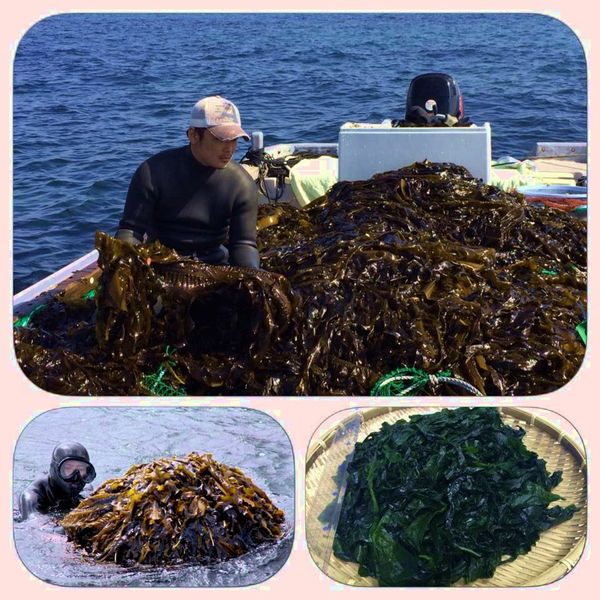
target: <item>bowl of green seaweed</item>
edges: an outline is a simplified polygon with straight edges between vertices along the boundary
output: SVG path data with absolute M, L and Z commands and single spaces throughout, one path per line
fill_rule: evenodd
M 342 583 L 361 586 L 435 586 L 466 585 L 499 587 L 541 585 L 559 579 L 575 565 L 584 547 L 587 522 L 585 457 L 582 450 L 549 421 L 517 408 L 473 408 L 441 409 L 385 407 L 356 412 L 311 446 L 307 462 L 307 539 L 312 558 L 327 575 Z

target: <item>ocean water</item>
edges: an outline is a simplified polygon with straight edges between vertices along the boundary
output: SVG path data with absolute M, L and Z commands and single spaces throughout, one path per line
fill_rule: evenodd
M 41 473 L 47 472 L 53 449 L 59 442 L 78 441 L 87 448 L 97 473 L 91 486 L 96 487 L 107 479 L 120 476 L 131 466 L 167 456 L 184 456 L 193 451 L 212 453 L 215 460 L 239 468 L 256 483 L 287 516 L 283 539 L 273 544 L 265 544 L 240 557 L 209 566 L 183 565 L 172 567 L 123 567 L 113 564 L 97 563 L 69 542 L 58 523 L 59 515 L 37 515 L 24 522 L 14 521 L 14 538 L 17 551 L 25 566 L 37 577 L 55 584 L 69 586 L 242 586 L 265 581 L 284 565 L 292 548 L 294 527 L 294 462 L 291 444 L 282 427 L 264 412 L 240 408 L 169 408 L 74 407 L 58 409 L 41 414 L 27 425 L 16 443 L 13 467 L 13 504 L 17 507 L 19 494 Z M 15 507 L 15 519 L 19 516 Z
M 587 141 L 587 70 L 584 51 L 574 31 L 550 16 L 531 14 L 386 13 L 310 14 L 69 14 L 50 17 L 34 25 L 21 39 L 14 61 L 14 113 L 13 244 L 15 293 L 92 249 L 96 229 L 115 233 L 130 179 L 137 165 L 156 151 L 186 143 L 185 133 L 191 107 L 200 97 L 219 93 L 238 104 L 246 131 L 263 130 L 266 144 L 285 142 L 336 142 L 339 126 L 348 120 L 372 122 L 404 116 L 407 87 L 414 75 L 434 71 L 448 72 L 457 79 L 465 100 L 465 112 L 476 123 L 491 122 L 493 158 L 510 155 L 521 159 L 531 154 L 537 141 Z M 249 146 L 242 142 L 236 155 L 239 160 Z

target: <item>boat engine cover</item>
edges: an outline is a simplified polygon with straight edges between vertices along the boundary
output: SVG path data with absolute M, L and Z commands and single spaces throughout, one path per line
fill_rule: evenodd
M 410 83 L 407 95 L 406 110 L 406 119 L 409 120 L 409 113 L 416 107 L 420 107 L 428 113 L 451 115 L 460 120 L 464 115 L 463 100 L 458 85 L 452 76 L 442 73 L 426 73 L 415 77 Z

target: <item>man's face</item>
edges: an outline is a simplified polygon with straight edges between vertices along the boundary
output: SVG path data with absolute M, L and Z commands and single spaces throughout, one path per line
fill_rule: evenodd
M 196 159 L 203 165 L 215 168 L 222 169 L 229 163 L 232 158 L 237 146 L 237 139 L 228 141 L 221 141 L 207 130 L 201 135 L 195 129 L 190 130 L 189 137 L 193 153 Z

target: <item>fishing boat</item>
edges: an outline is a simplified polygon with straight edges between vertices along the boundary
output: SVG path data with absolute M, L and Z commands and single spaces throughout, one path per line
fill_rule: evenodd
M 255 180 L 261 203 L 285 202 L 300 208 L 304 207 L 338 181 L 339 159 L 339 143 L 299 143 L 279 144 L 262 148 L 263 133 L 254 132 L 252 149 L 241 162 Z M 575 208 L 579 216 L 585 216 L 587 197 L 587 187 L 575 184 L 587 176 L 586 145 L 581 143 L 537 143 L 535 155 L 523 161 L 500 159 L 491 168 L 491 183 L 510 190 L 517 190 L 535 201 L 541 198 L 550 198 L 556 201 L 575 199 L 579 201 Z M 98 250 L 92 250 L 67 265 L 15 295 L 13 299 L 14 321 L 30 313 L 53 296 L 66 289 L 79 291 L 83 295 L 93 289 L 98 276 L 97 262 Z
M 339 143 L 299 143 L 279 144 L 262 148 L 260 144 L 263 137 L 262 132 L 254 132 L 252 150 L 242 160 L 242 164 L 254 178 L 258 189 L 260 203 L 286 202 L 301 209 L 338 181 L 339 159 Z M 574 198 L 579 201 L 575 208 L 579 216 L 585 215 L 587 196 L 587 187 L 575 184 L 587 176 L 586 144 L 561 142 L 536 144 L 536 154 L 523 161 L 508 162 L 502 158 L 492 166 L 490 183 L 531 196 L 532 201 L 551 198 L 558 202 Z M 93 289 L 98 276 L 97 262 L 98 250 L 92 250 L 67 265 L 15 295 L 13 299 L 14 321 L 30 313 L 57 293 L 76 288 L 83 295 Z
M 506 190 L 518 190 L 527 196 L 530 192 L 536 201 L 550 200 L 555 208 L 563 199 L 576 197 L 574 206 L 584 215 L 588 189 L 575 185 L 587 180 L 587 147 L 585 143 L 537 143 L 535 155 L 523 162 L 507 156 L 494 162 L 491 158 L 491 128 L 488 122 L 479 128 L 464 115 L 464 101 L 458 84 L 452 76 L 444 73 L 423 73 L 415 77 L 409 84 L 406 100 L 406 112 L 404 121 L 387 119 L 381 123 L 345 123 L 340 128 L 337 142 L 280 144 L 264 147 L 262 131 L 252 132 L 252 146 L 240 162 L 256 182 L 260 203 L 287 202 L 301 209 L 323 194 L 338 181 L 353 181 L 367 179 L 376 173 L 397 169 L 419 161 L 446 162 L 462 165 L 475 177 Z M 93 250 L 17 294 L 13 298 L 15 321 L 32 311 L 49 297 L 74 285 L 84 294 L 93 289 L 99 273 L 96 264 L 98 253 Z M 429 126 L 404 128 L 403 124 Z M 562 186 L 558 192 L 553 186 Z
M 503 157 L 495 161 L 491 159 L 491 124 L 475 125 L 462 115 L 462 101 L 455 82 L 445 74 L 429 74 L 449 90 L 446 96 L 438 95 L 434 102 L 416 89 L 410 88 L 405 120 L 395 122 L 389 119 L 379 123 L 348 122 L 340 126 L 337 143 L 321 143 L 312 142 L 281 144 L 264 147 L 262 131 L 253 132 L 251 148 L 239 162 L 256 183 L 260 204 L 288 203 L 301 211 L 308 207 L 323 206 L 317 202 L 338 182 L 357 182 L 358 187 L 371 188 L 370 179 L 380 173 L 390 173 L 406 167 L 429 170 L 423 163 L 428 160 L 435 169 L 449 169 L 471 175 L 483 195 L 499 193 L 495 186 L 505 191 L 520 191 L 514 198 L 516 204 L 526 200 L 535 205 L 546 205 L 570 211 L 573 219 L 585 218 L 587 165 L 586 145 L 579 143 L 538 143 L 534 154 L 525 160 Z M 31 317 L 59 293 L 65 302 L 74 301 L 75 306 L 94 295 L 100 275 L 97 251 L 93 250 L 70 264 L 14 296 L 14 323 L 16 328 L 28 325 Z M 585 253 L 585 235 L 580 224 L 571 223 L 578 233 L 577 256 Z M 271 210 L 267 208 L 256 224 L 259 231 L 273 223 Z M 551 276 L 558 275 L 552 262 L 544 264 L 541 274 Z M 430 211 L 428 196 L 419 200 L 426 216 Z M 436 284 L 432 282 L 423 292 L 429 301 Z M 479 203 L 479 222 L 486 220 L 486 208 Z M 461 193 L 458 187 L 447 190 L 453 207 L 455 193 Z M 387 196 L 371 196 L 370 203 L 380 200 L 385 204 Z M 93 318 L 89 312 L 86 332 L 93 328 Z M 51 313 L 41 312 L 41 320 L 52 318 Z M 472 385 L 469 391 L 474 394 L 483 391 L 481 383 L 479 392 Z M 510 202 L 511 194 L 503 194 L 504 202 Z M 486 369 L 484 359 L 480 357 L 479 367 Z M 342 185 L 335 190 L 355 187 Z M 462 388 L 471 385 L 460 381 Z M 405 373 L 401 379 L 415 374 Z M 274 215 L 283 212 L 276 208 Z M 462 224 L 469 215 L 463 215 Z

